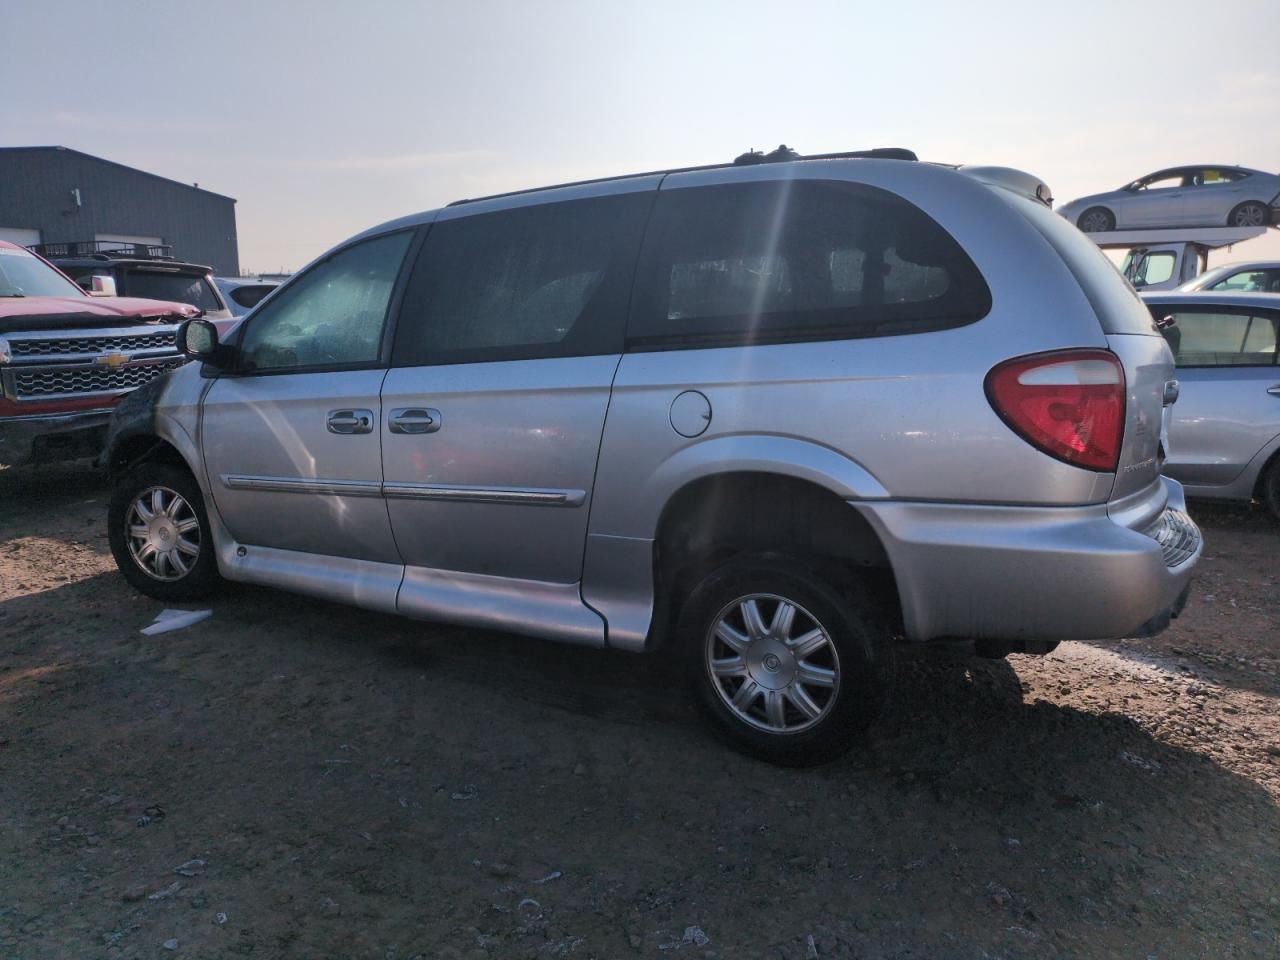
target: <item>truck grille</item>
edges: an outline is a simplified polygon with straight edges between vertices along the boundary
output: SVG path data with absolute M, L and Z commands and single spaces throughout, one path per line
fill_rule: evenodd
M 156 333 L 29 339 L 10 340 L 10 353 L 14 358 L 31 357 L 88 355 L 95 356 L 110 352 L 175 351 L 174 335 L 172 331 Z
M 133 389 L 186 362 L 185 358 L 180 357 L 156 363 L 124 366 L 114 369 L 86 366 L 16 370 L 13 375 L 16 398 L 20 400 L 115 392 Z
M 1199 547 L 1201 542 L 1201 535 L 1197 526 L 1186 513 L 1173 509 L 1166 509 L 1151 526 L 1143 532 L 1159 544 L 1167 567 L 1176 567 L 1189 559 Z

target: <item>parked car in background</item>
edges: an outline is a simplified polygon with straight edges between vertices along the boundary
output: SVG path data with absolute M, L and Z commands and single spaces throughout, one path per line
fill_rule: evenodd
M 1280 293 L 1280 261 L 1258 261 L 1222 265 L 1203 273 L 1177 288 L 1181 292 L 1204 290 L 1224 292 L 1261 292 Z
M 134 394 L 116 414 L 106 459 L 117 475 L 109 512 L 110 544 L 122 574 L 141 592 L 171 601 L 196 599 L 223 579 L 266 584 L 385 611 L 661 655 L 682 661 L 708 713 L 741 748 L 779 763 L 815 763 L 842 753 L 875 718 L 892 688 L 893 639 L 979 638 L 985 653 L 1046 652 L 1060 640 L 1128 636 L 1162 630 L 1183 605 L 1202 544 L 1176 482 L 1160 476 L 1162 411 L 1173 357 L 1133 290 L 1081 232 L 1050 211 L 1045 185 L 1024 173 L 994 168 L 951 170 L 896 150 L 651 173 L 465 202 L 375 227 L 328 252 L 249 314 L 227 343 L 199 318 L 178 334 L 195 363 Z
M 100 451 L 112 408 L 126 392 L 187 361 L 174 345 L 176 323 L 199 313 L 187 304 L 132 297 L 92 297 L 41 257 L 15 244 L 0 241 L 0 464 L 15 466 L 35 460 L 65 459 L 93 455 Z
M 1280 520 L 1280 361 L 1276 348 L 1280 337 L 1280 295 L 1261 293 L 1175 291 L 1142 295 L 1174 352 L 1180 388 L 1169 431 L 1170 446 L 1164 472 L 1185 484 L 1188 495 L 1246 501 L 1257 497 Z
M 230 321 L 234 316 L 216 285 L 210 267 L 173 259 L 170 246 L 109 241 L 85 241 L 38 244 L 31 249 L 45 257 L 87 291 L 97 294 L 155 298 L 190 304 L 200 310 L 212 321 Z
M 237 317 L 242 316 L 255 306 L 279 285 L 279 281 L 259 278 L 233 278 L 215 277 L 215 282 L 232 314 Z
M 1166 169 L 1138 179 L 1115 191 L 1088 196 L 1061 205 L 1057 211 L 1084 232 L 1100 232 L 1155 227 L 1209 227 L 1213 226 L 1260 227 L 1280 223 L 1280 176 L 1262 171 L 1234 166 L 1187 166 Z

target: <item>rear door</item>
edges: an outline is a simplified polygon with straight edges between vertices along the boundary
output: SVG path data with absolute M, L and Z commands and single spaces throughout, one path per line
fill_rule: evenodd
M 579 580 L 601 434 L 623 342 L 626 310 L 641 236 L 658 178 L 640 178 L 599 188 L 613 195 L 588 197 L 557 191 L 485 205 L 468 205 L 444 210 L 430 230 L 412 273 L 398 321 L 393 366 L 381 391 L 385 416 L 381 434 L 387 503 L 395 538 L 413 581 L 413 567 L 566 584 Z
M 1277 365 L 1277 337 L 1280 332 L 1280 311 L 1256 307 L 1233 307 L 1167 303 L 1153 306 L 1153 314 L 1174 319 L 1163 331 L 1175 355 L 1180 391 L 1170 428 L 1170 458 L 1166 468 L 1170 475 L 1186 483 L 1207 486 L 1228 484 L 1238 476 L 1257 453 L 1280 433 L 1280 369 Z
M 413 232 L 401 231 L 350 244 L 310 268 L 249 319 L 241 340 L 237 369 L 218 378 L 204 398 L 201 439 L 214 502 L 226 526 L 238 543 L 355 559 L 399 563 L 382 495 L 380 388 L 386 372 L 384 332 L 393 290 Z

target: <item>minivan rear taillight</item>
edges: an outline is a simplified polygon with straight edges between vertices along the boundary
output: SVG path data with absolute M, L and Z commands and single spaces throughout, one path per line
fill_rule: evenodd
M 1099 471 L 1115 471 L 1118 461 L 1123 433 L 1125 410 L 1125 374 L 1119 359 L 1108 350 L 1084 349 L 1050 352 L 1011 359 L 994 367 L 986 376 L 985 387 L 989 402 L 1008 426 L 1035 447 L 1067 463 Z

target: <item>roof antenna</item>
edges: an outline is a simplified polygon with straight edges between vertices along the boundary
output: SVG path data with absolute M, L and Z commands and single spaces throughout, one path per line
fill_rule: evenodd
M 780 144 L 776 149 L 766 154 L 751 149 L 735 158 L 734 165 L 751 165 L 769 162 L 780 162 L 798 159 L 801 154 L 784 144 Z

